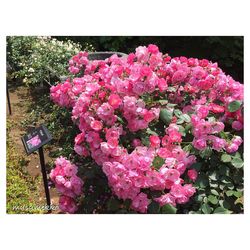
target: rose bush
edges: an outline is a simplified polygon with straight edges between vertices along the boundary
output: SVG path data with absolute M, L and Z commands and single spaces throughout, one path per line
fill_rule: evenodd
M 184 212 L 210 213 L 215 212 L 233 212 L 227 208 L 235 209 L 229 205 L 225 204 L 225 195 L 242 197 L 243 186 L 241 150 L 242 139 L 241 134 L 243 127 L 243 85 L 224 73 L 216 64 L 205 59 L 201 60 L 193 58 L 179 57 L 172 58 L 168 55 L 163 55 L 156 46 L 151 44 L 147 47 L 143 46 L 138 47 L 135 52 L 121 58 L 115 55 L 105 60 L 88 61 L 88 52 L 80 52 L 69 61 L 69 71 L 72 75 L 64 82 L 51 87 L 51 99 L 60 106 L 72 109 L 72 120 L 79 126 L 79 134 L 76 136 L 74 150 L 81 157 L 91 157 L 100 167 L 107 177 L 108 183 L 112 191 L 119 199 L 129 203 L 130 208 L 140 213 L 152 212 L 163 213 L 174 212 L 182 207 Z M 64 212 L 76 212 L 75 200 L 76 196 L 68 195 L 66 189 L 57 187 L 65 183 L 64 173 L 53 170 L 51 176 L 58 189 L 63 194 L 61 207 Z M 82 183 L 77 177 L 77 196 L 84 195 L 80 191 Z M 238 183 L 231 184 L 232 172 L 238 174 Z M 225 176 L 224 185 L 220 191 L 219 177 Z M 190 209 L 189 206 L 203 200 L 199 207 Z M 70 188 L 72 187 L 71 179 L 68 179 Z M 242 202 L 233 200 L 234 205 Z M 231 162 L 229 167 L 225 163 Z M 58 161 L 55 168 L 58 169 Z

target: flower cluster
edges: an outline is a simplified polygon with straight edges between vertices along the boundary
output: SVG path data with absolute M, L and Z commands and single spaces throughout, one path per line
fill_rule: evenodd
M 217 63 L 193 58 L 179 57 L 172 58 L 168 55 L 163 55 L 155 45 L 137 47 L 136 52 L 120 59 L 116 54 L 105 60 L 99 60 L 89 61 L 87 52 L 82 52 L 72 58 L 69 69 L 71 74 L 78 74 L 74 78 L 51 88 L 51 97 L 54 102 L 61 106 L 72 108 L 72 119 L 78 126 L 81 132 L 75 137 L 75 152 L 81 156 L 91 156 L 107 176 L 109 184 L 113 191 L 120 199 L 131 200 L 131 208 L 142 213 L 147 213 L 148 205 L 154 200 L 162 206 L 166 204 L 176 205 L 186 203 L 195 192 L 192 182 L 197 179 L 197 172 L 190 166 L 197 161 L 195 155 L 185 150 L 183 144 L 192 146 L 196 149 L 202 151 L 208 148 L 221 152 L 225 151 L 229 153 L 237 151 L 242 141 L 241 137 L 229 135 L 225 130 L 225 126 L 230 127 L 232 131 L 241 130 L 243 126 L 242 104 L 243 100 L 243 85 L 229 77 L 218 67 Z M 150 195 L 151 191 L 159 191 L 160 195 L 156 198 Z M 191 141 L 186 141 L 186 134 L 192 137 Z M 189 176 L 189 183 L 185 180 L 184 175 Z
M 57 189 L 62 195 L 60 196 L 59 205 L 60 209 L 65 212 L 72 213 L 73 213 L 77 210 L 77 206 L 75 200 L 76 197 L 82 194 L 82 190 L 83 182 L 77 175 L 77 166 L 71 163 L 63 157 L 58 157 L 55 163 L 55 168 L 51 171 L 50 176 L 51 179 L 54 183 Z

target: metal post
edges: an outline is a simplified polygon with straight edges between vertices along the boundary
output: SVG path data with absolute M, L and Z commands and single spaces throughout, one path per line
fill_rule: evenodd
M 50 195 L 48 185 L 46 170 L 45 165 L 44 155 L 43 151 L 43 147 L 40 147 L 39 149 L 39 153 L 41 168 L 42 173 L 43 177 L 44 186 L 46 197 L 46 199 L 48 207 L 49 207 L 48 212 L 51 212 L 51 208 Z
M 10 100 L 8 86 L 8 84 L 6 84 L 7 95 L 8 107 L 9 111 L 9 115 L 11 115 L 12 114 Z

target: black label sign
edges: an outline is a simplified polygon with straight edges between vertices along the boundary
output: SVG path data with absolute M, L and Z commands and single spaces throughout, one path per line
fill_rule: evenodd
M 46 125 L 41 125 L 40 127 L 36 128 L 29 133 L 25 135 L 21 138 L 25 149 L 28 155 L 35 151 L 39 148 L 48 143 L 52 138 L 48 130 L 45 126 Z

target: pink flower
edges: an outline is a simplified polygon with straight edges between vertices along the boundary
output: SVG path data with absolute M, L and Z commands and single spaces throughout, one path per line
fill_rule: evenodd
M 78 74 L 80 70 L 79 68 L 72 66 L 70 66 L 69 69 L 70 73 L 74 74 Z
M 197 114 L 199 118 L 204 119 L 202 118 L 206 118 L 209 113 L 209 107 L 207 106 L 202 105 L 198 105 L 198 107 L 196 109 Z
M 206 138 L 207 137 L 201 137 L 198 139 L 194 138 L 193 142 L 192 143 L 195 148 L 199 150 L 203 150 L 207 147 Z
M 116 94 L 112 94 L 109 96 L 108 103 L 115 109 L 116 109 L 121 105 L 122 101 L 120 97 L 118 97 L 120 96 Z
M 169 150 L 166 148 L 159 148 L 158 152 L 157 152 L 160 157 L 163 158 L 167 158 L 170 154 Z
M 236 136 L 232 139 L 232 143 L 237 144 L 235 145 L 240 146 L 241 145 L 243 141 L 241 137 L 240 136 Z
M 174 169 L 168 169 L 164 175 L 166 179 L 172 181 L 173 183 L 177 181 L 178 180 L 180 176 L 180 172 L 178 170 Z
M 58 157 L 55 162 L 56 166 L 51 172 L 50 175 L 51 180 L 54 182 L 57 189 L 62 195 L 73 198 L 81 194 L 82 190 L 83 182 L 76 174 L 77 174 L 77 166 L 73 164 L 70 163 L 67 159 L 63 157 Z
M 160 143 L 161 141 L 159 137 L 154 135 L 152 135 L 149 137 L 150 145 L 150 146 L 156 148 L 160 147 Z
M 212 141 L 212 148 L 217 151 L 219 151 L 225 147 L 226 143 L 226 141 L 225 140 L 215 136 L 209 136 L 208 139 Z
M 243 128 L 243 124 L 241 122 L 237 121 L 233 121 L 232 126 L 232 128 L 238 131 L 242 130 Z
M 76 212 L 77 210 L 77 206 L 74 199 L 70 197 L 62 195 L 61 194 L 59 201 L 59 207 L 62 211 L 67 213 L 71 213 L 71 214 Z
M 202 119 L 203 120 L 198 121 L 197 125 L 194 126 L 193 132 L 194 136 L 198 138 L 202 136 L 206 136 L 208 134 L 212 133 L 212 125 L 211 123 L 206 121 Z M 216 132 L 220 130 L 223 127 L 214 125 L 213 130 L 213 132 Z
M 190 184 L 185 184 L 183 188 L 186 196 L 189 197 L 193 196 L 196 191 L 195 187 L 194 187 Z
M 193 67 L 193 71 L 192 73 L 193 77 L 198 78 L 196 79 L 201 79 L 205 77 L 207 73 L 205 71 L 202 67 L 198 66 L 194 68 Z
M 176 184 L 172 185 L 170 192 L 170 194 L 174 196 L 176 198 L 183 198 L 181 197 L 185 196 L 185 191 L 183 187 L 179 184 Z
M 139 139 L 134 139 L 132 143 L 133 147 L 137 147 L 142 145 L 141 140 Z
M 136 196 L 133 200 L 131 206 L 131 207 L 137 211 L 142 213 L 146 213 L 147 212 L 147 208 L 149 204 L 149 199 L 148 199 L 146 194 L 141 192 L 141 193 Z
M 194 169 L 190 169 L 190 171 L 189 169 L 187 173 L 189 178 L 193 181 L 195 181 L 197 178 L 198 174 L 196 170 Z
M 75 144 L 78 145 L 82 143 L 85 139 L 85 133 L 83 132 L 79 134 L 75 137 Z
M 158 87 L 161 93 L 162 92 L 163 92 L 167 90 L 168 89 L 168 85 L 166 80 L 162 78 L 161 77 L 158 81 Z
M 95 120 L 91 122 L 90 125 L 92 129 L 96 131 L 100 131 L 103 127 L 102 122 L 98 121 L 99 120 Z
M 159 206 L 165 206 L 163 205 L 169 204 L 173 206 L 176 206 L 175 200 L 176 198 L 169 193 L 166 194 L 154 199 L 156 201 L 161 205 Z
M 169 136 L 168 140 L 170 143 L 177 142 L 182 142 L 182 137 L 181 133 L 180 133 L 176 130 L 172 130 L 169 132 Z
M 214 133 L 218 133 L 224 130 L 225 126 L 224 123 L 220 122 L 216 122 L 212 124 L 212 131 L 210 132 Z
M 136 48 L 136 52 L 135 54 L 138 60 L 138 61 L 145 62 L 148 60 L 149 54 L 147 53 L 149 53 L 148 49 L 144 46 L 138 46 L 140 47 Z
M 226 152 L 231 153 L 233 153 L 237 151 L 239 147 L 236 143 L 231 143 L 230 145 L 230 143 L 226 145 L 225 148 Z
M 225 110 L 226 109 L 222 106 L 212 103 L 210 103 L 209 106 L 210 111 L 214 113 L 223 113 Z
M 181 82 L 185 80 L 187 76 L 187 73 L 182 70 L 179 70 L 175 72 L 172 77 L 172 82 L 174 83 Z
M 159 49 L 156 45 L 150 44 L 148 46 L 148 52 L 154 54 L 159 52 Z

